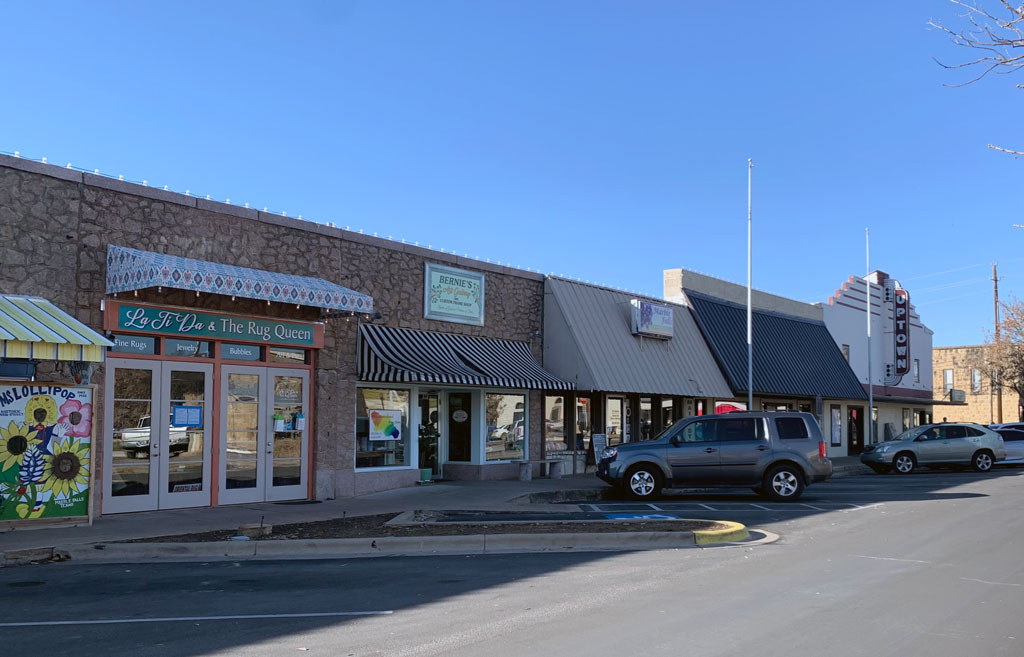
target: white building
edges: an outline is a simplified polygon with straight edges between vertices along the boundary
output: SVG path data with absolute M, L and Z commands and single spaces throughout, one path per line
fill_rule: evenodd
M 866 310 L 867 283 L 870 283 L 871 308 L 870 381 L 872 386 L 874 418 L 872 441 L 877 442 L 896 435 L 906 428 L 930 422 L 935 401 L 932 392 L 932 331 L 924 325 L 910 301 L 909 291 L 883 271 L 873 271 L 866 279 L 850 276 L 822 308 L 825 324 L 847 359 L 852 369 L 867 391 L 869 365 Z M 849 408 L 826 409 L 826 422 L 834 424 L 838 421 L 845 429 L 853 425 Z M 860 447 L 855 439 L 847 442 L 851 454 L 859 453 Z

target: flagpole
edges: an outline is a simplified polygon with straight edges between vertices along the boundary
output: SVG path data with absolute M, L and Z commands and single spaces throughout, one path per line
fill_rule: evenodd
M 752 283 L 751 262 L 752 249 L 751 245 L 752 235 L 752 222 L 751 185 L 753 163 L 752 158 L 748 158 L 748 238 L 747 267 L 748 271 L 747 282 L 747 344 L 748 366 L 748 392 L 747 411 L 755 410 L 753 406 L 753 388 L 752 341 L 752 294 L 751 289 Z
M 872 369 L 871 336 L 871 283 L 869 278 L 870 274 L 869 241 L 869 228 L 865 228 L 866 246 L 866 273 L 865 277 L 866 289 L 866 309 L 867 343 L 868 400 L 869 402 L 866 421 L 867 431 L 867 439 L 865 444 L 872 444 L 873 428 L 873 392 Z

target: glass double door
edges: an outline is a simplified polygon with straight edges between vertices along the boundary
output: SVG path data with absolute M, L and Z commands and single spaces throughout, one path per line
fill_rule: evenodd
M 213 364 L 109 359 L 106 380 L 104 438 L 105 484 L 103 510 L 108 513 L 203 506 L 210 505 L 210 437 L 213 378 Z
M 308 443 L 309 371 L 288 369 L 239 366 L 221 366 L 220 377 L 219 503 L 229 504 L 296 499 L 305 499 L 308 494 Z

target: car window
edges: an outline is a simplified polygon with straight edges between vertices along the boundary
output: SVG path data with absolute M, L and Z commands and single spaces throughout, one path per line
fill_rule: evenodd
M 941 427 L 931 427 L 921 433 L 917 439 L 922 441 L 933 440 L 940 440 L 943 436 L 943 432 Z
M 755 419 L 751 418 L 737 418 L 735 419 L 724 419 L 716 421 L 717 425 L 716 429 L 718 441 L 754 441 L 759 437 L 755 432 Z
M 693 422 L 685 426 L 678 435 L 678 440 L 683 443 L 691 443 L 714 442 L 717 440 L 716 435 L 716 421 L 712 420 L 702 420 Z
M 784 440 L 789 439 L 804 439 L 809 437 L 807 426 L 803 418 L 797 417 L 787 417 L 783 418 L 776 418 L 775 423 L 777 432 L 780 438 Z
M 1019 441 L 1024 440 L 1024 431 L 1009 429 L 1001 429 L 996 432 L 1003 438 L 1004 442 Z
M 945 427 L 945 438 L 950 439 L 961 439 L 967 437 L 966 427 L 962 426 L 953 425 Z
M 978 437 L 986 435 L 984 432 L 977 428 L 973 427 L 965 427 L 966 435 L 969 437 Z

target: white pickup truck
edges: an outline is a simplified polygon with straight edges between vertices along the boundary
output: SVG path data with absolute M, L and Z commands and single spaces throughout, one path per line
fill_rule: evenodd
M 151 416 L 144 416 L 139 419 L 137 427 L 122 430 L 115 433 L 114 440 L 120 440 L 121 447 L 125 454 L 134 458 L 148 458 L 150 447 Z M 183 452 L 187 451 L 189 443 L 188 431 L 186 427 L 169 426 L 169 456 L 175 456 Z

